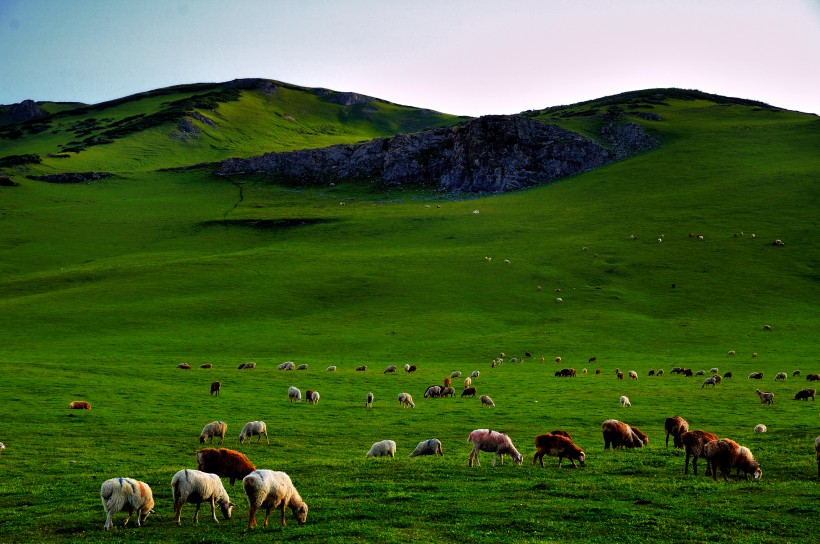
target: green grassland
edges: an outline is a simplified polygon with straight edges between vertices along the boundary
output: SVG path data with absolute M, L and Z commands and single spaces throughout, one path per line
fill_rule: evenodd
M 809 373 L 820 373 L 818 198 L 820 124 L 817 117 L 744 103 L 687 96 L 613 101 L 623 111 L 653 112 L 661 121 L 622 113 L 656 135 L 662 145 L 653 151 L 550 185 L 504 195 L 465 196 L 420 189 L 390 190 L 365 182 L 330 185 L 274 184 L 255 176 L 224 180 L 205 167 L 176 171 L 155 170 L 257 153 L 354 141 L 401 131 L 418 112 L 379 102 L 383 115 L 325 102 L 317 95 L 282 86 L 275 96 L 249 92 L 199 112 L 224 123 L 188 142 L 169 137 L 175 123 L 148 128 L 61 158 L 48 158 L 76 136 L 67 126 L 94 118 L 115 121 L 161 108 L 169 93 L 159 93 L 87 113 L 60 112 L 50 131 L 0 141 L 4 155 L 39 154 L 44 162 L 4 169 L 19 186 L 0 188 L 0 397 L 5 400 L 0 425 L 0 540 L 7 542 L 236 542 L 300 541 L 305 542 L 809 542 L 816 532 L 818 481 L 812 441 L 820 432 L 817 403 L 791 400 Z M 205 513 L 196 528 L 188 505 L 181 529 L 172 522 L 170 480 L 177 469 L 194 467 L 201 426 L 217 418 L 229 424 L 226 446 L 244 451 L 258 467 L 288 471 L 310 508 L 307 524 L 246 531 L 247 506 L 240 486 L 226 486 L 235 504 L 234 519 L 214 525 Z M 762 482 L 725 482 L 683 473 L 684 454 L 664 446 L 663 419 L 676 413 L 698 427 L 748 446 L 763 466 Z M 150 483 L 158 505 L 144 527 L 105 532 L 98 487 L 106 477 L 130 476 Z M 485 427 L 508 432 L 524 457 L 524 464 L 467 466 L 469 431 Z M 534 435 L 563 427 L 588 454 L 580 469 L 531 466 Z M 423 399 L 423 390 L 455 371 L 482 373 L 473 385 L 496 401 L 496 409 L 482 409 L 476 399 Z M 534 112 L 533 116 L 594 135 L 613 100 Z M 647 448 L 605 452 L 599 424 L 610 417 L 624 420 L 650 434 Z M 24 174 L 106 169 L 116 175 L 102 182 L 62 185 L 28 180 Z M 669 375 L 674 366 L 734 373 L 715 389 L 700 388 L 702 379 Z M 238 445 L 240 426 L 257 418 L 267 422 L 271 444 Z M 435 436 L 443 442 L 445 457 L 407 459 L 417 442 Z M 386 438 L 398 442 L 397 459 L 364 459 L 370 444 Z M 321 392 L 319 405 L 286 402 L 290 385 Z M 384 375 L 386 365 L 417 364 L 416 374 Z M 416 409 L 400 409 L 395 397 L 404 390 L 415 396 Z M 91 412 L 68 413 L 67 404 L 78 398 L 92 402 Z M 774 406 L 761 406 L 754 388 L 775 392 Z M 277 371 L 285 359 L 310 365 L 307 371 Z M 617 381 L 614 368 L 638 371 L 638 381 Z M 553 372 L 565 366 L 579 369 L 578 378 L 555 378 Z M 224 383 L 221 397 L 207 395 L 212 380 Z M 489 361 L 503 350 L 508 361 L 493 369 Z M 368 390 L 377 396 L 373 410 L 363 408 Z M 253 360 L 258 368 L 239 372 L 237 364 Z M 751 371 L 764 371 L 762 383 L 745 378 Z M 458 121 L 442 115 L 427 127 Z M 632 408 L 618 406 L 621 394 L 630 396 Z M 765 435 L 751 432 L 758 422 L 769 426 Z M 194 97 L 201 87 L 175 89 Z M 664 377 L 646 376 L 663 367 Z

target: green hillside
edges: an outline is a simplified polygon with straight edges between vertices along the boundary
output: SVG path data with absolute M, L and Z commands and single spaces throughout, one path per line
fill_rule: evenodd
M 662 142 L 657 149 L 547 186 L 501 195 L 468 196 L 421 189 L 389 190 L 356 182 L 310 187 L 274 184 L 259 175 L 222 180 L 207 166 L 171 171 L 158 170 L 271 151 L 325 146 L 458 122 L 452 117 L 377 101 L 345 107 L 314 91 L 277 83 L 276 93 L 220 86 L 185 86 L 53 115 L 42 125 L 21 125 L 19 137 L 0 127 L 0 156 L 35 154 L 43 161 L 1 168 L 17 186 L 0 186 L 0 394 L 13 409 L 0 416 L 0 471 L 12 475 L 0 493 L 0 539 L 11 542 L 105 541 L 98 488 L 104 477 L 129 476 L 151 482 L 159 508 L 142 529 L 117 529 L 141 541 L 199 541 L 422 542 L 452 540 L 471 542 L 783 542 L 812 540 L 818 487 L 812 440 L 819 433 L 817 403 L 790 400 L 810 373 L 820 373 L 820 245 L 814 240 L 820 226 L 820 122 L 817 117 L 745 101 L 675 90 L 651 90 L 526 114 L 596 137 L 600 126 L 613 115 L 638 123 Z M 170 521 L 170 480 L 176 469 L 191 468 L 200 428 L 214 418 L 230 422 L 225 446 L 244 450 L 260 468 L 287 470 L 312 509 L 305 527 L 276 525 L 244 534 L 248 508 L 240 486 L 230 489 L 236 519 L 215 526 L 206 513 L 194 528 L 189 504 L 181 530 Z M 750 447 L 764 467 L 764 481 L 726 484 L 682 473 L 683 452 L 664 448 L 663 418 L 674 415 Z M 530 466 L 535 434 L 566 427 L 588 454 L 587 466 L 577 471 Z M 480 426 L 507 431 L 524 455 L 523 467 L 492 467 L 489 453 L 480 467 L 467 468 L 467 433 Z M 456 371 L 477 370 L 479 394 L 491 394 L 498 408 L 484 409 L 470 399 L 422 399 L 425 387 Z M 604 451 L 599 426 L 607 418 L 620 418 L 651 434 L 651 443 L 643 450 Z M 92 183 L 54 184 L 27 179 L 26 174 L 108 171 L 113 177 Z M 668 372 L 675 366 L 735 373 L 714 390 Z M 239 446 L 236 438 L 243 422 L 266 419 L 272 446 Z M 416 442 L 436 436 L 445 444 L 444 459 L 406 459 Z M 369 444 L 389 437 L 400 443 L 396 460 L 364 460 Z M 286 402 L 287 386 L 320 389 L 323 401 L 316 407 Z M 73 151 L 65 150 L 135 123 L 151 123 L 156 115 L 168 120 Z M 93 402 L 94 410 L 67 418 L 66 404 L 80 397 Z M 170 136 L 187 117 L 201 131 L 189 139 Z M 402 411 L 394 400 L 401 390 L 413 393 L 418 408 Z M 417 374 L 383 375 L 384 366 L 417 364 Z M 304 373 L 275 370 L 286 359 L 310 364 Z M 762 406 L 753 391 L 756 387 L 776 394 L 775 406 Z M 638 382 L 615 380 L 614 368 L 639 372 Z M 214 378 L 223 381 L 223 396 L 210 398 L 206 387 Z M 370 412 L 362 408 L 366 391 L 375 391 L 379 404 Z M 575 380 L 552 377 L 563 366 L 579 369 Z M 256 373 L 235 370 L 245 361 L 259 362 Z M 494 369 L 489 362 L 503 350 L 508 361 Z M 626 393 L 634 407 L 622 410 L 616 399 Z M 757 369 L 766 375 L 760 383 L 745 378 Z M 766 423 L 771 433 L 753 434 L 756 423 Z M 191 116 L 192 110 L 214 122 L 214 127 Z M 184 361 L 196 368 L 186 372 L 174 368 Z M 788 372 L 789 380 L 774 382 L 776 372 Z M 508 363 L 529 353 L 524 365 Z M 663 367 L 664 378 L 646 377 Z

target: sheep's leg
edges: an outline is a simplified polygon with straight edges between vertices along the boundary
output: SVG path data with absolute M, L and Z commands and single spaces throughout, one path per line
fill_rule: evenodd
M 113 516 L 114 512 L 110 510 L 107 510 L 107 514 L 106 521 L 104 527 L 105 530 L 107 531 L 111 529 L 113 525 Z M 818 463 L 818 471 L 820 474 L 820 463 Z
M 265 433 L 266 442 L 269 446 L 270 443 L 269 440 L 268 435 L 269 434 Z
M 224 436 L 224 435 L 220 437 L 219 444 L 217 445 L 221 446 L 223 444 Z
M 181 511 L 184 505 L 185 501 L 181 498 L 177 498 L 174 503 L 174 519 L 176 524 L 181 526 Z
M 267 527 L 268 523 L 268 519 L 272 509 L 272 506 L 268 506 L 266 509 L 265 517 L 264 520 L 263 527 Z
M 212 518 L 215 523 L 219 523 L 218 519 L 217 518 L 215 510 L 215 498 L 213 495 L 210 500 L 212 513 Z
M 255 516 L 258 509 L 258 506 L 254 504 L 250 504 L 249 509 L 249 513 L 248 530 L 249 530 L 257 526 Z
M 194 523 L 198 523 L 198 516 L 201 505 L 201 502 L 197 503 L 196 502 L 196 506 L 194 515 L 193 519 Z
M 129 521 L 130 520 L 131 512 L 129 511 L 127 512 L 126 513 L 126 517 L 123 523 L 123 527 L 125 527 Z
M 281 503 L 281 508 L 280 506 L 281 514 L 281 525 L 282 527 L 286 526 L 286 510 L 287 502 L 283 500 Z

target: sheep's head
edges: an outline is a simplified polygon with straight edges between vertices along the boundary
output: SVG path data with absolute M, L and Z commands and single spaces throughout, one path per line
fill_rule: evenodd
M 523 456 L 519 453 L 517 453 L 512 455 L 513 463 L 519 465 L 521 464 L 523 460 Z
M 229 501 L 224 500 L 220 501 L 219 505 L 223 516 L 226 520 L 231 520 L 232 510 L 235 505 Z
M 308 508 L 307 504 L 303 503 L 292 512 L 296 518 L 298 523 L 301 525 L 305 524 L 308 512 Z
M 754 470 L 753 471 L 753 480 L 756 481 L 760 481 L 760 480 L 762 476 L 762 470 L 757 462 L 753 463 L 753 465 Z
M 582 451 L 581 450 L 579 457 L 578 456 L 579 463 L 583 466 L 585 462 L 585 453 Z

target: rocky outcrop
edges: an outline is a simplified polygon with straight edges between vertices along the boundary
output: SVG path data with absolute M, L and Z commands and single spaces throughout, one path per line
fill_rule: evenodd
M 107 172 L 80 172 L 78 173 L 67 173 L 37 176 L 33 175 L 27 176 L 29 179 L 54 183 L 62 184 L 81 183 L 95 181 L 111 177 L 112 174 Z
M 514 190 L 545 183 L 594 168 L 656 146 L 658 142 L 633 123 L 606 127 L 601 136 L 611 147 L 606 147 L 582 135 L 523 116 L 486 116 L 456 126 L 412 134 L 401 134 L 388 138 L 379 138 L 356 145 L 337 145 L 326 148 L 267 154 L 245 159 L 229 159 L 220 163 L 217 173 L 224 176 L 251 173 L 263 173 L 279 179 L 306 183 L 331 182 L 352 179 L 377 181 L 391 187 L 425 185 L 466 192 L 498 192 Z
M 26 100 L 9 106 L 0 114 L 0 125 L 21 123 L 35 118 L 47 116 L 49 114 L 41 109 L 39 105 L 33 100 Z

